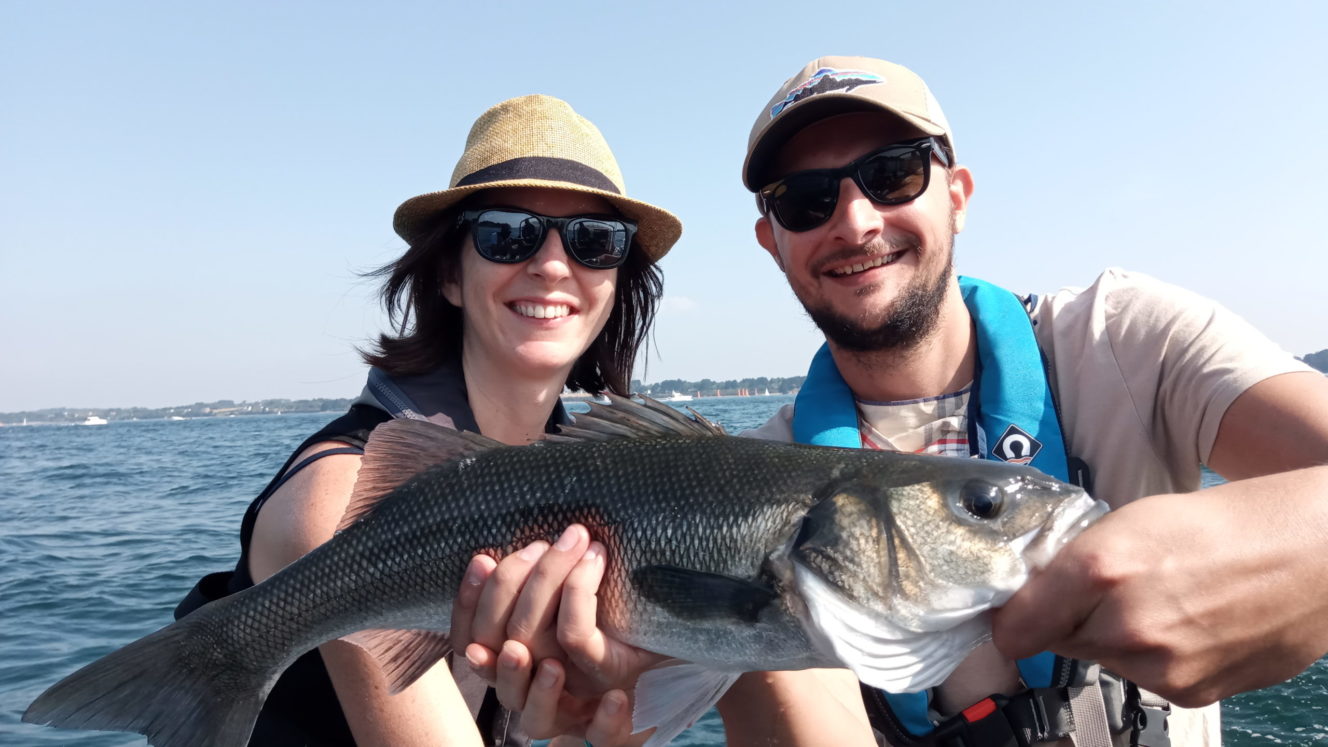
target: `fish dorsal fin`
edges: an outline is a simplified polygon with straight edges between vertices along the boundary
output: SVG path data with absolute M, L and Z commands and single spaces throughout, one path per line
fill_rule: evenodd
M 381 424 L 373 430 L 366 444 L 360 468 L 348 507 L 337 529 L 341 531 L 369 513 L 387 495 L 410 478 L 427 468 L 504 445 L 499 442 L 475 433 L 457 431 L 427 421 L 396 419 Z
M 396 694 L 408 687 L 451 651 L 451 646 L 445 633 L 426 630 L 368 629 L 347 635 L 343 639 L 363 648 L 378 662 L 388 680 L 391 693 Z
M 633 733 L 639 733 L 653 727 L 657 729 L 648 739 L 642 747 L 661 747 L 668 744 L 678 735 L 691 726 L 705 714 L 735 682 L 742 672 L 720 672 L 692 663 L 675 660 L 658 668 L 643 673 L 638 679 L 635 689 L 636 698 L 633 713 Z
M 575 414 L 574 425 L 561 427 L 559 433 L 548 438 L 553 441 L 592 441 L 659 436 L 677 436 L 702 437 L 726 435 L 722 427 L 689 408 L 691 418 L 673 408 L 648 397 L 640 396 L 640 401 L 608 393 L 610 406 L 591 402 L 589 412 Z

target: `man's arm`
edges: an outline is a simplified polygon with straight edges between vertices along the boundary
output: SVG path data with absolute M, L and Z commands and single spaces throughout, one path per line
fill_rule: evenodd
M 1306 371 L 1275 376 L 1251 386 L 1230 405 L 1223 417 L 1209 460 L 1212 469 L 1233 482 L 1193 493 L 1149 496 L 1115 510 L 1065 548 L 993 617 L 994 639 L 1004 654 L 1016 658 L 1045 650 L 1095 661 L 1182 706 L 1203 705 L 1236 693 L 1267 686 L 1296 675 L 1328 651 L 1328 569 L 1320 557 L 1328 542 L 1328 377 Z

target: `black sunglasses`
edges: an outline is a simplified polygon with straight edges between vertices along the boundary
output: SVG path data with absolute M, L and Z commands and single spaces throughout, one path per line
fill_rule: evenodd
M 616 217 L 587 215 L 583 216 L 557 217 L 544 216 L 520 209 L 505 207 L 488 207 L 461 211 L 457 226 L 469 225 L 475 248 L 483 258 L 498 263 L 519 263 L 530 259 L 539 251 L 550 228 L 559 230 L 565 250 L 574 260 L 587 267 L 598 269 L 609 269 L 621 265 L 625 260 L 637 227 L 635 222 Z
M 949 167 L 951 160 L 944 145 L 934 138 L 928 138 L 892 144 L 867 154 L 841 168 L 809 170 L 792 173 L 764 187 L 757 192 L 758 207 L 763 214 L 771 214 L 788 230 L 798 232 L 810 230 L 828 221 L 835 212 L 842 178 L 850 177 L 863 193 L 875 203 L 885 205 L 901 204 L 914 200 L 926 191 L 929 183 L 931 156 L 935 156 L 944 166 Z

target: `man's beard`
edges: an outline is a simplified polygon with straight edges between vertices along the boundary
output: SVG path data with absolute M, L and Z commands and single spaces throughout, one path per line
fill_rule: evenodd
M 918 276 L 904 288 L 893 304 L 893 308 L 887 316 L 873 323 L 868 321 L 867 317 L 875 317 L 876 309 L 870 309 L 856 318 L 839 314 L 828 303 L 823 307 L 816 307 L 801 299 L 807 313 L 829 341 L 841 349 L 854 352 L 880 352 L 912 349 L 928 336 L 938 323 L 941 305 L 949 285 L 953 267 L 953 237 L 944 248 L 947 256 L 945 266 L 933 277 Z M 863 289 L 860 293 L 867 293 L 871 289 Z

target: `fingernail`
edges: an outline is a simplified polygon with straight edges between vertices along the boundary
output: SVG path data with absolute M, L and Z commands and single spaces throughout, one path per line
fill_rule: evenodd
M 515 655 L 506 643 L 503 645 L 503 654 L 499 658 L 499 664 L 505 669 L 511 671 L 515 671 L 519 669 L 518 661 Z
M 546 662 L 540 666 L 536 681 L 539 686 L 543 688 L 550 689 L 556 684 L 557 677 L 555 672 L 551 666 Z
M 473 669 L 481 669 L 482 665 L 477 658 L 471 651 L 469 645 L 465 652 L 465 657 L 467 661 Z
M 528 561 L 537 561 L 548 549 L 548 544 L 542 541 L 533 543 L 520 551 L 519 556 Z
M 613 715 L 619 712 L 623 705 L 616 693 L 607 695 L 602 699 L 601 708 L 607 715 Z
M 578 540 L 578 533 L 569 527 L 561 535 L 554 546 L 555 550 L 566 551 L 574 547 Z
M 583 556 L 584 560 L 595 561 L 601 558 L 603 551 L 603 546 L 596 542 L 592 542 L 589 548 Z
M 479 586 L 483 583 L 484 577 L 482 565 L 477 562 L 473 561 L 468 567 L 464 579 L 464 583 L 471 586 Z

